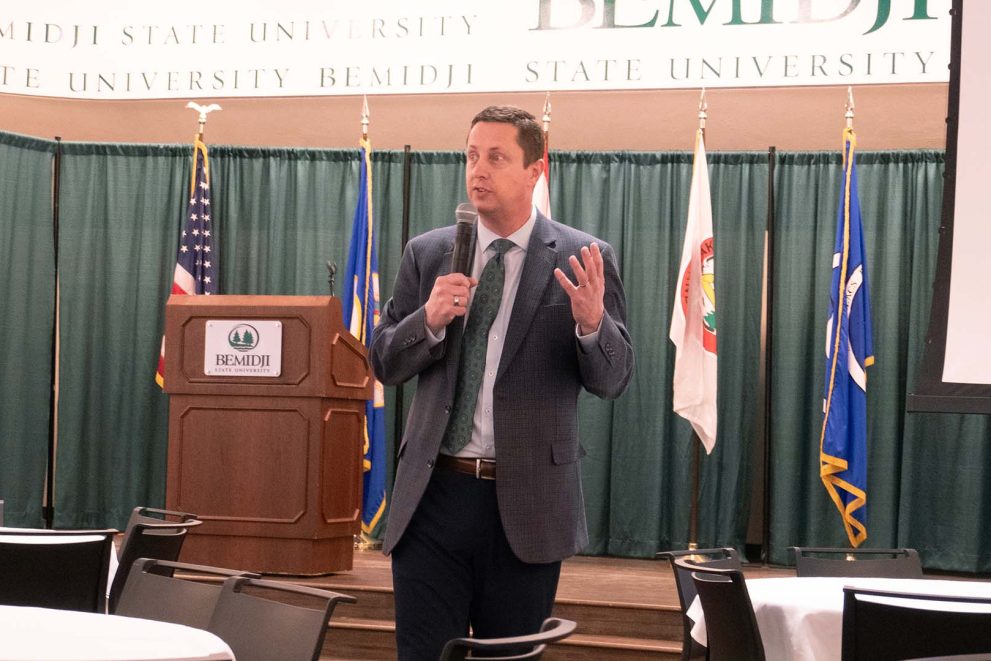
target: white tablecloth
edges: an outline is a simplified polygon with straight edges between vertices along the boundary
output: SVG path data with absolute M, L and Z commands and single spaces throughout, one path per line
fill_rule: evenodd
M 791 577 L 785 578 L 750 579 L 746 582 L 768 661 L 826 661 L 832 659 L 840 659 L 842 635 L 843 591 L 844 586 L 944 596 L 969 596 L 991 598 L 991 582 L 981 582 L 915 579 L 891 579 L 816 577 Z M 692 637 L 704 645 L 707 639 L 701 605 L 697 597 L 686 614 L 695 624 L 692 630 Z
M 180 625 L 141 619 L 99 614 L 28 607 L 0 606 L 0 661 L 218 661 L 233 661 L 234 657 L 229 647 L 219 638 L 209 632 Z

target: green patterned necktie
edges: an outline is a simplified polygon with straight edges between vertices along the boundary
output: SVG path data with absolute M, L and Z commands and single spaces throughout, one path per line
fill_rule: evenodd
M 463 337 L 454 406 L 443 441 L 444 448 L 452 455 L 460 451 L 470 442 L 478 394 L 484 373 L 488 341 L 488 332 L 498 312 L 502 299 L 505 271 L 502 256 L 516 244 L 507 239 L 497 239 L 489 245 L 497 252 L 486 265 L 480 277 L 478 285 L 474 293 Z

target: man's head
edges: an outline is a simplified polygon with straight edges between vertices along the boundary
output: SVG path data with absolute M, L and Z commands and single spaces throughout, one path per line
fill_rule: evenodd
M 505 236 L 519 228 L 529 216 L 532 204 L 532 190 L 544 169 L 543 157 L 543 135 L 540 127 L 532 115 L 518 108 L 503 106 L 491 106 L 478 113 L 472 121 L 466 144 L 466 185 L 469 197 L 491 229 Z
M 479 122 L 488 122 L 509 124 L 515 127 L 517 131 L 516 141 L 524 153 L 524 166 L 528 166 L 537 160 L 543 157 L 544 139 L 542 130 L 535 117 L 525 110 L 511 106 L 489 106 L 477 114 L 471 122 L 471 129 Z

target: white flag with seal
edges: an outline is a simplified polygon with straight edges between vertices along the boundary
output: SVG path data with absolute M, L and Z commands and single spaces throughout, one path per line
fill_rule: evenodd
M 673 383 L 673 410 L 689 421 L 709 455 L 715 445 L 717 429 L 717 374 L 715 260 L 712 221 L 711 198 L 703 133 L 701 129 L 697 131 L 685 237 L 669 336 L 676 347 L 676 354 Z

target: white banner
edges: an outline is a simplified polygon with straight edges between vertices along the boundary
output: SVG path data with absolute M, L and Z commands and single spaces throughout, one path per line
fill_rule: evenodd
M 95 99 L 190 98 L 571 90 L 599 90 L 943 82 L 948 80 L 950 0 L 504 0 L 500 2 L 473 0 L 299 0 L 224 2 L 177 0 L 166 2 L 47 0 L 40 2 L 6 2 L 0 12 L 0 93 Z

